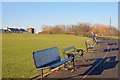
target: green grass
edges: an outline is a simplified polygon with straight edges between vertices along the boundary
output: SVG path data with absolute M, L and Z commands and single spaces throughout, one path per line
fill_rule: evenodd
M 120 39 L 120 36 L 103 36 L 106 37 L 117 39 Z
M 3 34 L 2 37 L 3 42 L 2 43 L 2 72 L 3 78 L 30 78 L 40 73 L 39 72 L 36 68 L 35 68 L 32 56 L 32 52 L 34 51 L 43 49 L 48 48 L 55 46 L 57 46 L 58 47 L 62 58 L 62 54 L 61 49 L 64 48 L 71 46 L 76 46 L 74 47 L 85 49 L 85 40 L 92 40 L 89 38 L 83 37 L 71 35 L 63 35 L 51 34 L 53 35 L 47 34 Z
M 120 36 L 110 36 L 110 38 L 119 39 L 120 39 Z

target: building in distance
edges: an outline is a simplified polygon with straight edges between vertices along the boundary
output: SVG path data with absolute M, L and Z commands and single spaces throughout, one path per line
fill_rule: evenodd
M 28 32 L 24 29 L 20 28 L 21 29 L 17 28 L 11 28 L 7 27 L 7 31 L 13 33 L 26 33 Z
M 11 28 L 7 27 L 7 29 L 0 29 L 0 33 L 30 33 L 34 34 L 34 28 L 27 28 L 27 30 L 22 28 Z
M 34 28 L 27 28 L 27 32 L 33 34 L 34 34 Z

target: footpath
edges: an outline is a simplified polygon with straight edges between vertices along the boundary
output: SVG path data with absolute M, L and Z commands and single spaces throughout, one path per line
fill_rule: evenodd
M 76 58 L 75 65 L 76 63 L 76 70 L 74 71 L 72 71 L 72 67 L 70 70 L 66 70 L 62 68 L 59 70 L 52 73 L 45 77 L 47 79 L 52 79 L 50 78 L 57 80 L 64 80 L 62 79 L 69 80 L 85 80 L 83 79 L 92 80 L 109 80 L 107 79 L 112 80 L 119 80 L 118 77 L 119 77 L 118 70 L 119 70 L 118 63 L 119 63 L 118 59 L 118 55 L 120 50 L 116 50 L 114 49 L 119 48 L 119 44 L 117 39 L 107 38 L 102 38 L 100 39 L 104 42 L 102 43 L 96 44 L 94 49 L 93 50 L 89 50 L 89 52 L 85 53 L 84 52 L 84 57 L 82 58 L 80 57 Z M 111 51 L 105 51 L 105 49 L 109 49 Z

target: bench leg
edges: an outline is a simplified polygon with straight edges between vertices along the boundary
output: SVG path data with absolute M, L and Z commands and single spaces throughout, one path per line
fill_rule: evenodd
M 75 67 L 75 58 L 74 54 L 72 54 L 68 57 L 73 57 L 72 62 L 71 60 L 73 67 Z
M 41 80 L 43 80 L 43 69 L 40 69 L 41 76 Z
M 74 68 L 75 66 L 75 60 L 74 59 L 72 60 L 73 66 Z
M 86 50 L 88 53 L 88 48 Z

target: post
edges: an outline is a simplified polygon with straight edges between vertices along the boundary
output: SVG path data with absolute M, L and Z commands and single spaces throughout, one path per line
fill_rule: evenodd
M 87 53 L 88 52 L 88 48 L 87 41 L 85 41 L 86 49 Z
M 43 80 L 43 69 L 40 69 L 41 76 L 41 80 Z
M 111 35 L 111 17 L 110 19 L 110 37 Z

